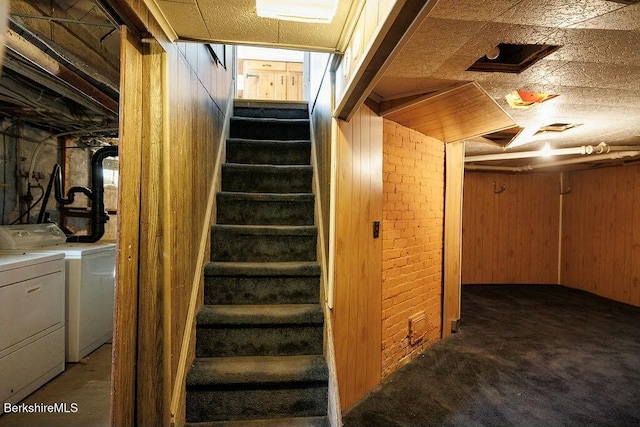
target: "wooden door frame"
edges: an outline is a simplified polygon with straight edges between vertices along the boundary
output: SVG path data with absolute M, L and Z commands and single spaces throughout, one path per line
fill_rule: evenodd
M 165 97 L 166 54 L 158 42 L 152 39 L 143 41 L 126 26 L 121 26 L 121 58 L 119 152 L 119 167 L 120 185 L 118 199 L 118 224 L 112 370 L 111 393 L 111 425 L 122 427 L 138 425 L 169 425 L 170 372 L 167 368 L 165 314 L 162 250 L 162 155 L 166 104 Z

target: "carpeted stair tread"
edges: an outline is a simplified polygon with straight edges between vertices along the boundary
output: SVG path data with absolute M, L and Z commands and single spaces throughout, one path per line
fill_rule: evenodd
M 255 139 L 263 139 L 270 140 L 274 139 L 283 140 L 291 140 L 310 139 L 310 122 L 308 118 L 301 119 L 277 118 L 245 117 L 232 116 L 230 119 L 230 138 Z
M 254 172 L 254 173 L 261 172 L 267 172 L 271 173 L 278 172 L 301 172 L 312 171 L 312 166 L 308 165 L 280 165 L 258 164 L 225 163 L 222 167 L 228 170 L 238 170 Z
M 262 201 L 266 202 L 273 201 L 289 202 L 308 201 L 314 201 L 314 193 L 261 193 L 239 192 L 227 192 L 223 191 L 218 193 L 218 200 L 223 201 Z
M 314 382 L 326 381 L 328 377 L 327 366 L 322 355 L 309 355 L 305 356 L 264 356 L 242 357 L 222 357 L 196 358 L 187 376 L 187 386 L 236 385 L 246 384 L 251 385 L 287 383 Z
M 327 427 L 329 424 L 327 417 L 297 417 L 295 418 L 280 418 L 256 420 L 223 421 L 219 421 L 195 423 L 186 423 L 184 427 Z
M 312 193 L 312 181 L 313 173 L 312 166 L 308 165 L 276 165 L 226 163 L 222 165 L 222 191 L 260 193 Z
M 294 119 L 288 118 L 258 117 L 232 116 L 230 119 L 240 123 L 258 123 L 270 126 L 280 126 L 290 124 L 300 124 L 309 125 L 309 118 L 298 118 Z
M 226 162 L 230 163 L 251 164 L 271 164 L 310 165 L 311 144 L 310 140 L 279 140 L 257 139 L 228 138 L 226 146 Z
M 257 326 L 261 325 L 265 326 L 274 325 L 321 325 L 324 321 L 323 313 L 321 307 L 317 304 L 276 304 L 272 305 L 204 305 L 200 310 L 197 316 L 197 323 L 198 327 L 218 326 L 239 326 L 244 325 Z
M 314 204 L 315 198 L 313 193 L 258 193 L 236 192 L 218 192 L 217 197 L 217 224 L 255 225 L 314 225 Z
M 205 266 L 205 276 L 260 276 L 271 277 L 294 276 L 315 276 L 320 275 L 320 265 L 316 262 L 208 262 Z
M 212 225 L 213 230 L 219 230 L 241 235 L 252 235 L 256 236 L 267 235 L 294 236 L 315 236 L 317 233 L 317 226 L 299 226 L 277 225 L 242 225 L 220 224 Z

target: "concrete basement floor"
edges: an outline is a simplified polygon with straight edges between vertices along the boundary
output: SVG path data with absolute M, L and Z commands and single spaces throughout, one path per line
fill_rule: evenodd
M 13 413 L 0 416 L 0 427 L 42 426 L 47 427 L 77 427 L 110 426 L 110 385 L 112 350 L 111 344 L 105 344 L 76 364 L 67 364 L 65 371 L 22 401 L 26 403 L 77 403 L 78 411 L 74 413 Z

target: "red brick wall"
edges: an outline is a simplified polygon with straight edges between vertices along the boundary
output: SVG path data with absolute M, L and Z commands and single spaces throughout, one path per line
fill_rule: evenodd
M 441 338 L 441 313 L 444 189 L 444 144 L 440 141 L 423 135 L 389 120 L 385 120 L 383 130 L 383 200 L 382 241 L 383 250 L 382 295 L 383 322 L 382 327 L 382 377 L 386 376 L 411 359 L 421 350 Z M 408 334 L 408 318 L 422 312 L 426 315 L 426 329 L 423 342 L 411 346 Z

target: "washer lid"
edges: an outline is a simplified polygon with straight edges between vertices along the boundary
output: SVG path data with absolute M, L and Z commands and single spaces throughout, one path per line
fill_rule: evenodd
M 59 244 L 66 242 L 66 235 L 56 224 L 21 224 L 0 226 L 0 249 L 24 249 Z
M 65 258 L 63 254 L 56 254 L 52 253 L 48 254 L 42 253 L 27 253 L 5 252 L 0 252 L 0 272 L 4 272 L 15 269 L 33 266 L 34 265 Z

